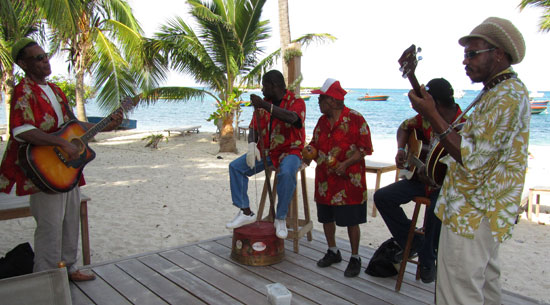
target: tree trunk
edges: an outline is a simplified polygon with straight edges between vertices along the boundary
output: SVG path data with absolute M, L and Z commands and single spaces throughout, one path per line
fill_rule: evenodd
M 220 147 L 219 152 L 228 152 L 239 153 L 236 146 L 236 142 L 234 134 L 233 121 L 233 113 L 229 113 L 223 120 L 222 127 L 220 131 Z
M 78 120 L 82 121 L 87 122 L 87 118 L 85 108 L 85 102 L 84 95 L 85 97 L 84 79 L 84 75 L 83 66 L 79 65 L 80 69 L 76 70 L 75 95 L 77 112 L 76 115 Z
M 289 22 L 288 7 L 288 0 L 278 0 L 279 14 L 280 41 L 281 47 L 281 55 L 283 67 L 283 74 L 287 85 L 289 84 L 288 75 L 288 63 L 284 59 L 284 55 L 288 45 L 290 44 L 291 39 Z
M 5 110 L 7 126 L 6 128 L 5 139 L 8 139 L 10 134 L 9 126 L 10 110 L 11 100 L 13 95 L 15 84 L 15 77 L 13 74 L 13 69 L 7 69 L 2 72 L 0 88 L 1 88 L 1 93 L 3 93 L 4 99 Z M 1 95 L 0 98 L 1 101 Z

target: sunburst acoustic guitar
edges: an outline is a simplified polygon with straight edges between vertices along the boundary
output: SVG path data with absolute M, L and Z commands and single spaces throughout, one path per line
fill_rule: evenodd
M 89 140 L 106 127 L 111 121 L 110 114 L 87 131 L 84 129 L 77 120 L 72 120 L 65 123 L 58 131 L 53 134 L 61 137 L 70 142 L 79 148 L 79 158 L 69 161 L 68 156 L 59 146 L 41 146 L 29 144 L 22 145 L 18 150 L 19 163 L 25 174 L 38 188 L 47 193 L 60 193 L 69 191 L 77 185 L 81 177 L 84 166 L 95 158 L 95 153 L 88 145 Z M 122 102 L 120 107 L 115 112 L 121 110 L 126 111 L 133 107 L 134 103 L 129 97 Z

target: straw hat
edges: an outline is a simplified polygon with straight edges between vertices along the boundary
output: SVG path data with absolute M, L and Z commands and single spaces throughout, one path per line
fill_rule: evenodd
M 12 48 L 11 55 L 14 62 L 17 60 L 17 56 L 21 50 L 31 43 L 35 43 L 37 42 L 32 39 L 27 37 L 24 37 L 15 43 Z
M 322 87 L 319 89 L 311 91 L 312 94 L 318 94 L 327 95 L 341 101 L 344 100 L 344 96 L 348 93 L 341 86 L 339 81 L 336 80 L 331 78 L 328 78 L 324 83 Z
M 495 46 L 496 47 L 501 49 L 511 56 L 512 60 L 511 64 L 516 64 L 521 62 L 525 56 L 526 46 L 522 35 L 516 27 L 508 20 L 496 17 L 489 17 L 479 25 L 473 29 L 470 34 L 459 39 L 459 44 L 464 47 L 470 38 L 480 38 Z

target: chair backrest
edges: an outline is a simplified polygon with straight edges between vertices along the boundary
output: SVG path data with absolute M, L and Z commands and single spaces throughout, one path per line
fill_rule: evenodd
M 54 269 L 0 280 L 0 299 L 3 304 L 9 304 L 13 305 L 24 304 L 44 304 L 67 305 L 72 305 L 70 290 L 66 267 Z

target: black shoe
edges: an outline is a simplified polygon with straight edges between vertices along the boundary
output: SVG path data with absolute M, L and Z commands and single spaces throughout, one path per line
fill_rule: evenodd
M 436 267 L 434 264 L 426 265 L 422 265 L 421 263 L 420 268 L 420 277 L 423 283 L 430 283 L 434 281 L 435 281 L 436 275 Z
M 362 259 L 358 258 L 351 257 L 349 261 L 348 265 L 344 273 L 345 277 L 353 277 L 357 276 L 360 272 L 361 268 L 361 260 Z
M 341 254 L 339 250 L 335 253 L 330 250 L 327 250 L 327 252 L 324 257 L 317 262 L 317 266 L 322 267 L 327 267 L 333 264 L 333 263 L 337 263 L 341 262 L 342 259 Z

